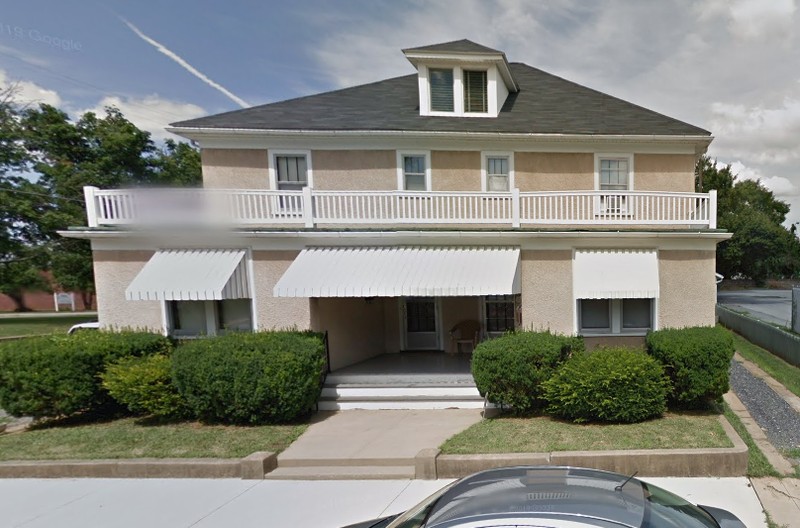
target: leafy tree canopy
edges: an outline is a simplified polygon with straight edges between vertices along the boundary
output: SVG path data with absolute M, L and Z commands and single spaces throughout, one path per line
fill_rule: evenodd
M 715 161 L 704 155 L 698 162 L 696 168 L 696 187 L 700 193 L 715 189 L 718 193 L 718 227 L 733 233 L 731 239 L 720 243 L 717 248 L 717 270 L 728 278 L 743 276 L 762 284 L 767 278 L 792 278 L 800 276 L 800 242 L 794 229 L 787 229 L 782 225 L 789 211 L 789 204 L 778 199 L 759 181 L 738 179 L 729 166 L 718 166 Z

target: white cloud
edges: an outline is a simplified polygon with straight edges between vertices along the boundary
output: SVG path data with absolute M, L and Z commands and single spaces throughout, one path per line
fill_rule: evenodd
M 781 176 L 764 176 L 760 170 L 747 166 L 739 160 L 730 163 L 731 170 L 739 179 L 760 181 L 765 187 L 771 191 L 778 197 L 786 198 L 791 197 L 800 197 L 800 187 L 794 183 L 788 178 Z
M 31 81 L 17 80 L 9 77 L 8 73 L 4 70 L 0 69 L 0 89 L 5 89 L 10 86 L 14 86 L 17 91 L 14 99 L 22 105 L 37 105 L 41 103 L 52 105 L 57 107 L 61 105 L 61 98 L 57 92 L 43 87 Z
M 199 117 L 209 113 L 201 107 L 193 104 L 161 98 L 156 93 L 141 98 L 133 97 L 106 96 L 93 107 L 76 112 L 75 115 L 81 115 L 86 112 L 91 111 L 101 116 L 105 114 L 105 107 L 113 106 L 119 109 L 125 117 L 141 129 L 150 132 L 155 140 L 162 140 L 166 138 L 179 139 L 174 135 L 166 132 L 165 128 L 169 123 Z
M 785 38 L 791 35 L 794 29 L 792 17 L 796 10 L 794 0 L 738 0 L 729 3 L 730 15 L 730 30 L 733 35 L 747 40 Z
M 749 106 L 737 103 L 716 102 L 711 105 L 711 116 L 712 128 L 719 139 L 716 147 L 726 155 L 743 157 L 762 163 L 791 163 L 800 160 L 800 143 L 797 138 L 800 137 L 800 98 L 786 97 L 780 106 L 768 107 L 759 105 Z

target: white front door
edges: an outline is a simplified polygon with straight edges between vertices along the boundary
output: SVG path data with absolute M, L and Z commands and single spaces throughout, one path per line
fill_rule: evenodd
M 441 349 L 439 341 L 439 329 L 438 304 L 435 298 L 429 297 L 411 297 L 402 299 L 403 323 L 403 328 L 405 336 L 405 350 L 437 350 Z

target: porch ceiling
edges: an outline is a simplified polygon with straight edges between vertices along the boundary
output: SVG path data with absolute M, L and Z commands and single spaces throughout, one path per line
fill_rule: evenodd
M 472 296 L 514 294 L 520 292 L 519 248 L 513 247 L 322 247 L 303 250 L 274 287 L 274 297 L 331 297 Z

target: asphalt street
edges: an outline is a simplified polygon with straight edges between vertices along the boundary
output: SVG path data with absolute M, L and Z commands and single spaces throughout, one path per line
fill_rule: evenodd
M 752 316 L 763 321 L 788 327 L 791 327 L 791 312 L 792 290 L 740 290 L 738 291 L 719 291 L 717 295 L 717 302 L 738 311 L 748 312 Z
M 337 481 L 252 481 L 229 479 L 205 480 L 191 479 L 0 479 L 0 526 L 7 528 L 40 528 L 44 527 L 75 528 L 143 527 L 152 528 L 293 527 L 314 528 L 337 527 L 405 510 L 451 481 L 447 480 Z M 642 479 L 680 495 L 693 502 L 724 508 L 738 515 L 749 528 L 766 528 L 761 505 L 748 478 L 650 478 Z

